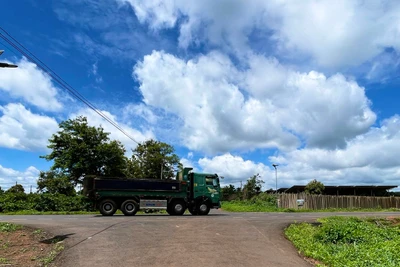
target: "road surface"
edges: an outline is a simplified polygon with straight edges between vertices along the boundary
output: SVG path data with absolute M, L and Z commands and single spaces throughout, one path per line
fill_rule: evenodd
M 58 215 L 0 216 L 0 221 L 6 221 L 44 229 L 64 240 L 65 250 L 56 262 L 58 266 L 64 267 L 141 266 L 183 266 L 187 267 L 194 266 L 286 266 L 306 267 L 311 265 L 300 256 L 290 242 L 286 240 L 283 234 L 283 229 L 291 223 L 305 221 L 314 221 L 318 218 L 335 215 L 368 216 L 400 216 L 399 213 L 232 213 L 212 210 L 209 216 L 198 216 L 138 215 L 131 217 L 116 215 L 109 217 L 105 217 L 98 215 Z

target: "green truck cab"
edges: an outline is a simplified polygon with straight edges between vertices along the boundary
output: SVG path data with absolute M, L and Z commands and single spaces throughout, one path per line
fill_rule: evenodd
M 119 208 L 125 216 L 131 216 L 136 214 L 138 210 L 166 210 L 169 215 L 183 215 L 187 209 L 192 215 L 207 215 L 211 209 L 216 209 L 220 208 L 220 202 L 221 190 L 219 176 L 215 174 L 197 173 L 192 171 L 192 168 L 184 168 L 182 172 L 177 173 L 176 179 L 143 179 L 121 178 L 110 178 L 87 176 L 84 180 L 84 193 L 97 207 L 102 215 L 107 216 L 112 216 Z

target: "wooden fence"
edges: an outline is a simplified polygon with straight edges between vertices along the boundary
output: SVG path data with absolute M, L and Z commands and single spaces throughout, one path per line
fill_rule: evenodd
M 315 210 L 319 209 L 340 208 L 382 208 L 386 209 L 391 208 L 400 208 L 400 197 L 381 197 L 359 196 L 341 196 L 319 195 L 309 195 L 302 193 L 300 194 L 280 194 L 278 199 L 280 208 L 305 209 L 311 209 Z M 297 200 L 301 200 L 305 200 L 302 206 L 297 205 L 299 204 Z

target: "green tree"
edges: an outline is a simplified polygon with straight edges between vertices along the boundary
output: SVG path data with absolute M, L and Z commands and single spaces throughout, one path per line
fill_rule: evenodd
M 223 201 L 230 200 L 235 196 L 236 196 L 237 191 L 234 185 L 231 184 L 221 188 L 221 192 L 222 198 Z
M 49 161 L 53 160 L 54 164 L 51 168 L 52 171 L 56 171 L 66 175 L 74 184 L 81 183 L 84 175 L 117 176 L 123 176 L 127 166 L 127 158 L 124 156 L 125 150 L 122 144 L 118 141 L 111 141 L 102 127 L 95 127 L 89 126 L 86 118 L 81 116 L 74 119 L 70 119 L 62 122 L 59 125 L 60 130 L 50 138 L 48 147 L 53 151 L 50 154 L 42 157 Z
M 53 194 L 61 194 L 69 196 L 73 196 L 77 194 L 76 193 L 73 183 L 70 181 L 69 177 L 61 173 L 57 173 L 56 171 L 50 171 L 46 172 L 40 172 L 39 177 L 37 183 L 39 192 L 47 192 Z
M 24 187 L 20 184 L 17 184 L 9 188 L 6 192 L 8 193 L 12 193 L 16 194 L 21 193 L 25 193 Z
M 309 194 L 322 194 L 325 188 L 325 187 L 322 182 L 320 182 L 315 179 L 314 179 L 307 184 L 305 188 L 305 192 Z
M 4 191 L 0 186 L 0 194 L 3 194 L 4 192 Z
M 261 178 L 259 174 L 256 174 L 249 178 L 243 188 L 243 199 L 250 199 L 254 196 L 260 193 L 262 185 L 264 182 Z
M 133 154 L 130 160 L 128 161 L 127 176 L 135 178 L 151 178 L 162 179 L 173 178 L 175 172 L 182 169 L 182 165 L 178 156 L 174 153 L 174 149 L 171 145 L 158 141 L 153 140 L 151 139 L 139 144 L 133 151 Z

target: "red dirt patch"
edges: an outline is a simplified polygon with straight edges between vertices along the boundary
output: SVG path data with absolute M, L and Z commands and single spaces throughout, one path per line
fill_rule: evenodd
M 58 253 L 62 250 L 62 245 L 51 239 L 51 235 L 41 230 L 37 230 L 25 227 L 24 228 L 9 232 L 0 232 L 0 266 L 50 266 L 50 264 Z

